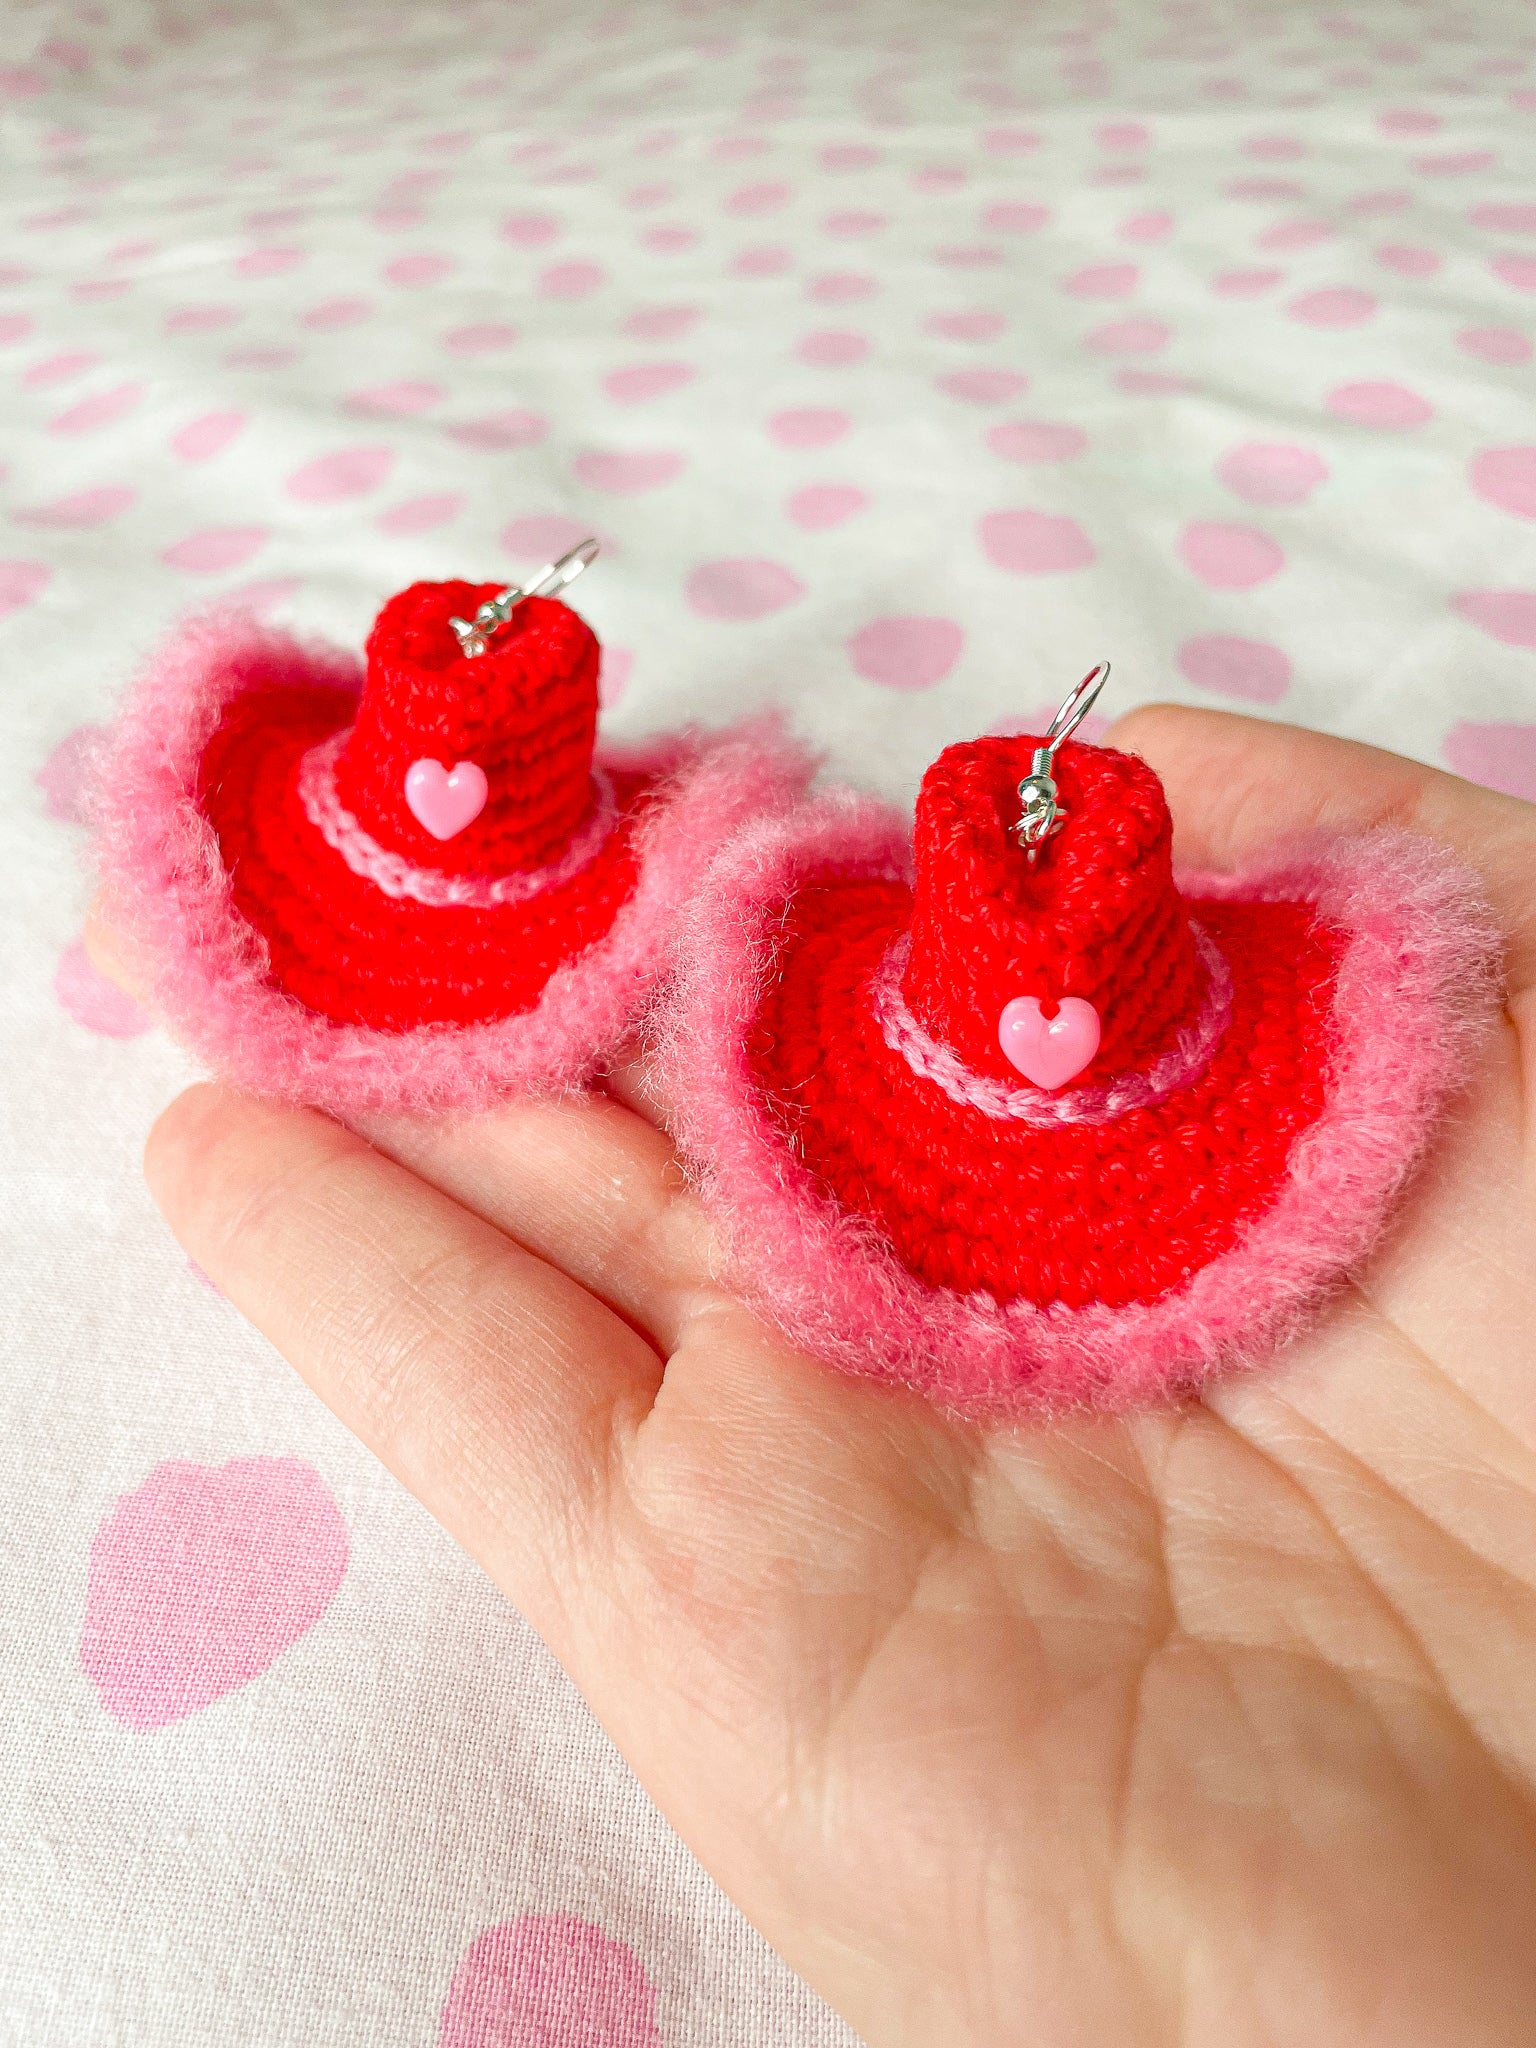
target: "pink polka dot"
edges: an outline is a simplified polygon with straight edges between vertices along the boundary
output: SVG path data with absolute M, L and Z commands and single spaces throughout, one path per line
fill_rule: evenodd
M 53 569 L 42 562 L 19 560 L 0 560 L 0 621 L 33 602 L 53 578 Z
M 838 209 L 825 216 L 822 225 L 827 234 L 841 238 L 861 238 L 877 233 L 888 225 L 888 216 L 882 212 L 867 208 Z
M 1130 217 L 1120 226 L 1119 233 L 1122 239 L 1137 243 L 1154 243 L 1166 239 L 1174 228 L 1174 218 L 1168 211 L 1159 209 L 1140 213 Z
M 1088 441 L 1083 430 L 1071 424 L 1036 421 L 1008 421 L 992 427 L 986 439 L 993 452 L 1006 459 L 1024 463 L 1050 463 L 1070 460 L 1081 454 Z
M 500 537 L 503 547 L 515 558 L 540 563 L 557 559 L 591 533 L 591 527 L 559 513 L 543 515 L 527 515 L 513 520 L 504 528 Z M 605 539 L 602 544 L 606 555 L 616 552 L 611 541 Z
M 763 153 L 769 146 L 765 139 L 755 135 L 740 134 L 721 137 L 711 145 L 710 154 L 716 161 L 727 162 L 741 161 Z
M 59 415 L 49 423 L 51 432 L 63 434 L 85 433 L 113 424 L 135 409 L 144 398 L 144 386 L 136 383 L 124 383 L 86 399 Z
M 882 687 L 911 692 L 932 687 L 950 673 L 962 651 L 965 637 L 962 627 L 951 618 L 935 616 L 885 616 L 869 622 L 850 638 L 846 646 L 852 667 L 863 678 Z
M 1180 647 L 1177 658 L 1180 671 L 1199 689 L 1251 702 L 1274 703 L 1286 694 L 1291 678 L 1291 663 L 1284 652 L 1271 644 L 1235 636 L 1215 635 L 1191 639 Z
M 1529 801 L 1536 801 L 1536 724 L 1476 723 L 1463 721 L 1453 726 L 1443 739 L 1443 756 L 1456 773 L 1477 783 Z
M 102 742 L 107 738 L 108 727 L 86 723 L 71 730 L 53 748 L 42 765 L 35 771 L 33 780 L 43 793 L 46 815 L 62 822 L 81 825 L 90 822 L 89 804 Z
M 1524 292 L 1536 292 L 1536 255 L 1519 252 L 1509 252 L 1495 257 L 1489 266 L 1498 277 L 1515 289 Z
M 166 332 L 171 333 L 217 331 L 235 322 L 239 316 L 235 308 L 219 305 L 185 307 L 168 315 L 165 321 Z
M 1305 293 L 1290 301 L 1287 308 L 1292 317 L 1309 325 L 1324 328 L 1342 328 L 1358 325 L 1370 319 L 1377 310 L 1378 301 L 1371 293 L 1352 287 L 1331 287 Z
M 806 288 L 808 296 L 821 303 L 834 304 L 861 300 L 870 296 L 878 289 L 877 280 L 865 274 L 843 271 L 821 274 L 809 280 Z
M 1413 204 L 1413 195 L 1407 191 L 1395 190 L 1375 190 L 1358 194 L 1342 202 L 1340 209 L 1343 213 L 1358 217 L 1375 216 L 1403 211 Z
M 700 308 L 688 305 L 640 308 L 623 323 L 622 332 L 634 339 L 656 342 L 675 341 L 690 331 L 700 318 Z
M 91 1540 L 80 1662 L 108 1714 L 137 1734 L 169 1726 L 260 1676 L 321 1619 L 341 1583 L 349 1560 L 348 1531 L 336 1503 L 312 1466 L 296 1458 L 236 1458 L 216 1468 L 175 1459 L 157 1465 L 140 1486 L 115 1500 Z
M 969 403 L 988 406 L 1005 403 L 1028 390 L 1029 380 L 1023 373 L 997 368 L 976 368 L 949 373 L 936 379 L 938 387 L 949 395 Z
M 666 395 L 692 382 L 698 373 L 695 366 L 681 362 L 661 362 L 628 366 L 609 373 L 603 380 L 604 389 L 615 402 L 627 404 L 647 402 Z
M 988 154 L 1014 156 L 1032 153 L 1041 146 L 1041 137 L 1037 131 L 1014 127 L 997 127 L 986 131 L 982 137 L 982 147 Z
M 1132 263 L 1091 265 L 1080 269 L 1064 280 L 1062 287 L 1070 295 L 1082 298 L 1117 298 L 1127 296 L 1134 292 L 1140 275 L 1138 266 Z
M 344 402 L 348 411 L 374 417 L 413 417 L 429 409 L 441 401 L 446 394 L 441 386 L 425 380 L 402 380 L 370 387 L 349 394 Z
M 99 973 L 89 959 L 82 941 L 77 939 L 66 948 L 59 961 L 53 983 L 56 999 L 77 1024 L 98 1035 L 121 1040 L 133 1039 L 150 1029 L 151 1021 L 144 1011 L 129 997 Z
M 638 495 L 661 487 L 675 480 L 685 468 L 685 456 L 676 450 L 629 451 L 587 451 L 574 458 L 573 469 L 579 480 L 593 489 L 617 495 Z
M 983 225 L 997 233 L 1030 234 L 1044 226 L 1050 218 L 1049 208 L 1032 202 L 999 202 L 989 206 L 982 215 Z
M 318 331 L 334 331 L 354 325 L 368 317 L 372 310 L 371 302 L 353 297 L 329 300 L 316 305 L 302 317 L 305 326 Z
M 76 281 L 69 288 L 71 297 L 83 303 L 96 303 L 120 298 L 131 289 L 130 281 L 122 278 L 93 280 L 87 279 Z
M 546 212 L 519 212 L 507 216 L 501 224 L 500 232 L 503 238 L 518 247 L 533 248 L 545 245 L 555 237 L 559 230 L 559 224 L 555 216 Z
M 1168 396 L 1190 392 L 1196 387 L 1189 380 L 1176 374 L 1137 368 L 1122 368 L 1114 374 L 1114 383 L 1118 389 L 1129 394 L 1149 396 Z
M 1469 477 L 1473 490 L 1487 501 L 1519 517 L 1536 520 L 1536 446 L 1512 446 L 1484 450 L 1474 457 L 1469 468 Z
M 994 512 L 983 516 L 979 528 L 982 545 L 989 558 L 1002 569 L 1025 575 L 1072 571 L 1086 567 L 1096 561 L 1096 551 L 1085 532 L 1073 518 L 1024 509 Z
M 1415 158 L 1412 169 L 1425 176 L 1457 176 L 1470 174 L 1491 167 L 1494 160 L 1492 151 L 1480 150 L 1426 155 Z
M 195 573 L 217 573 L 240 567 L 260 550 L 269 538 L 268 529 L 257 526 L 203 529 L 190 535 L 165 550 L 161 558 L 170 566 Z
M 1536 591 L 1512 590 L 1482 590 L 1462 593 L 1453 598 L 1453 608 L 1471 623 L 1504 644 L 1525 647 L 1536 647 Z
M 833 144 L 825 147 L 818 153 L 818 162 L 823 169 L 835 172 L 853 171 L 870 168 L 880 161 L 880 152 L 868 144 Z
M 198 462 L 210 459 L 218 454 L 240 435 L 248 423 L 248 417 L 243 411 L 223 410 L 203 415 L 189 423 L 172 436 L 169 447 L 185 461 Z
M 660 223 L 647 228 L 639 238 L 643 247 L 657 254 L 676 254 L 694 246 L 698 240 L 696 230 L 676 223 Z
M 1203 582 L 1212 588 L 1246 590 L 1271 579 L 1285 564 L 1283 549 L 1267 535 L 1253 528 L 1220 522 L 1202 521 L 1188 524 L 1179 538 L 1178 550 L 1187 567 Z
M 1097 140 L 1101 148 L 1111 151 L 1139 152 L 1148 148 L 1152 139 L 1150 130 L 1141 122 L 1118 121 L 1104 124 L 1097 131 Z
M 288 477 L 285 488 L 290 496 L 302 502 L 325 503 L 362 495 L 381 486 L 395 466 L 397 452 L 390 448 L 365 446 L 337 450 L 303 465 Z
M 1243 154 L 1253 159 L 1264 161 L 1288 161 L 1298 159 L 1305 155 L 1305 148 L 1298 138 L 1285 134 L 1269 134 L 1252 137 L 1242 145 Z
M 300 265 L 306 256 L 304 250 L 290 246 L 263 246 L 249 250 L 237 259 L 235 266 L 237 273 L 248 278 L 258 278 L 286 274 Z
M 724 210 L 732 215 L 750 217 L 780 210 L 790 197 L 790 186 L 782 181 L 762 181 L 745 185 L 730 193 L 724 202 Z
M 869 352 L 870 345 L 868 337 L 860 333 L 846 330 L 822 330 L 806 334 L 798 343 L 795 353 L 805 363 L 825 367 L 841 367 L 862 361 Z
M 97 487 L 63 497 L 44 506 L 18 509 L 13 516 L 18 522 L 35 526 L 83 529 L 93 529 L 109 523 L 120 516 L 135 502 L 138 493 L 131 487 L 119 485 Z
M 1315 220 L 1295 220 L 1277 224 L 1256 237 L 1256 246 L 1270 252 L 1293 251 L 1311 247 L 1331 237 L 1334 231 L 1329 223 Z
M 298 360 L 298 352 L 292 348 L 280 347 L 248 347 L 228 352 L 224 359 L 226 365 L 232 368 L 265 371 L 277 370 L 288 366 Z
M 972 270 L 995 268 L 1003 263 L 1004 255 L 1002 249 L 989 245 L 945 245 L 932 250 L 932 259 L 935 264 L 951 269 Z
M 793 257 L 788 249 L 778 245 L 763 245 L 742 249 L 733 260 L 731 267 L 735 274 L 746 278 L 757 279 L 781 275 L 792 267 Z
M 851 485 L 822 484 L 807 486 L 794 492 L 786 502 L 786 514 L 796 525 L 809 530 L 823 530 L 839 525 L 866 508 L 869 501 L 866 492 Z
M 1328 465 L 1315 451 L 1294 443 L 1247 442 L 1231 450 L 1218 465 L 1217 475 L 1236 495 L 1253 504 L 1296 504 L 1304 502 L 1329 475 Z
M 410 536 L 438 529 L 458 517 L 464 505 L 464 497 L 457 492 L 424 495 L 405 501 L 382 514 L 376 522 L 380 530 L 393 535 Z
M 1152 318 L 1133 318 L 1101 325 L 1084 336 L 1085 346 L 1100 354 L 1115 355 L 1158 352 L 1171 340 L 1171 331 L 1165 323 Z
M 30 338 L 34 324 L 29 316 L 19 313 L 0 314 L 0 344 L 11 345 Z
M 1536 203 L 1526 202 L 1486 203 L 1474 207 L 1469 216 L 1472 224 L 1499 232 L 1536 234 Z
M 1212 288 L 1219 296 L 1240 298 L 1258 296 L 1271 289 L 1281 280 L 1285 273 L 1277 268 L 1255 268 L 1221 273 L 1212 280 Z
M 384 274 L 392 282 L 402 287 L 413 288 L 429 287 L 445 279 L 455 267 L 452 260 L 440 254 L 422 252 L 399 257 L 386 266 Z
M 654 1989 L 631 1950 L 590 1923 L 572 1915 L 529 1915 L 491 1927 L 472 1942 L 457 1966 L 440 2017 L 436 2048 L 663 2048 Z
M 752 621 L 782 609 L 804 595 L 804 585 L 786 566 L 759 557 L 708 561 L 694 570 L 686 582 L 685 595 L 689 606 L 702 617 L 724 621 Z
M 668 182 L 653 180 L 637 185 L 624 194 L 624 203 L 635 210 L 647 210 L 667 203 L 676 196 L 676 187 Z
M 789 409 L 773 415 L 766 424 L 768 433 L 779 445 L 790 448 L 826 447 L 846 435 L 851 425 L 850 417 L 841 410 L 822 408 Z
M 1458 346 L 1465 352 L 1483 361 L 1497 365 L 1519 365 L 1531 360 L 1532 343 L 1516 330 L 1500 327 L 1473 327 L 1461 330 L 1457 336 Z
M 614 707 L 625 694 L 632 676 L 634 661 L 633 651 L 627 648 L 604 645 L 600 651 L 599 704 L 605 709 Z
M 1380 246 L 1375 252 L 1376 262 L 1400 275 L 1414 277 L 1432 276 L 1440 270 L 1443 261 L 1435 251 L 1421 246 L 1393 244 Z
M 606 281 L 606 273 L 602 266 L 592 261 L 572 261 L 548 267 L 538 277 L 538 289 L 542 295 L 564 301 L 578 300 L 588 297 Z
M 1333 389 L 1326 401 L 1329 410 L 1337 416 L 1364 425 L 1391 428 L 1405 428 L 1420 425 L 1433 417 L 1434 408 L 1419 394 L 1396 382 L 1384 380 L 1345 384 Z
M 69 380 L 96 366 L 102 360 L 96 353 L 89 351 L 68 351 L 45 358 L 29 366 L 20 379 L 23 386 L 30 389 L 46 388 Z
M 1438 131 L 1442 124 L 1440 116 L 1421 108 L 1388 109 L 1378 117 L 1377 125 L 1384 133 L 1392 135 L 1425 135 Z
M 961 189 L 967 182 L 967 172 L 960 166 L 928 165 L 915 171 L 910 180 L 913 190 L 926 193 L 945 193 Z
M 443 348 L 455 355 L 470 356 L 500 351 L 513 346 L 519 340 L 519 331 L 512 325 L 502 322 L 477 322 L 454 328 L 446 333 L 443 339 Z
M 543 416 L 521 408 L 512 408 L 500 413 L 469 421 L 453 423 L 444 430 L 458 444 L 477 450 L 495 452 L 533 446 L 541 443 L 548 433 L 548 422 Z
M 985 342 L 997 339 L 1005 330 L 1007 322 L 1001 313 L 978 310 L 969 310 L 931 315 L 925 323 L 927 331 L 941 338 L 967 342 Z

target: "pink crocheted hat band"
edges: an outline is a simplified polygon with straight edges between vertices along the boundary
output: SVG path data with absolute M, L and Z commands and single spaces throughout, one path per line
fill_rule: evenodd
M 925 775 L 916 807 L 912 917 L 909 932 L 887 952 L 870 991 L 881 1034 L 915 1072 L 985 1115 L 1027 1122 L 1105 1121 L 1165 1098 L 1202 1074 L 1227 1027 L 1230 981 L 1216 944 L 1191 919 L 1172 878 L 1170 817 L 1157 776 L 1135 756 L 1067 742 L 1054 758 L 1055 797 L 1071 825 L 1034 865 L 1021 859 L 1020 793 L 1044 742 L 1028 735 L 965 742 L 944 752 Z

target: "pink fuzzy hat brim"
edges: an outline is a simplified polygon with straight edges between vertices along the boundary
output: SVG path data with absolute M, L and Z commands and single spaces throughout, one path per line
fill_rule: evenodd
M 806 785 L 814 764 L 771 717 L 716 735 L 688 735 L 602 757 L 662 774 L 666 784 L 640 831 L 638 884 L 605 938 L 554 972 L 535 1008 L 482 1026 L 432 1025 L 394 1034 L 323 1019 L 269 983 L 263 939 L 235 910 L 216 837 L 197 800 L 198 765 L 230 699 L 257 685 L 358 689 L 362 665 L 349 654 L 267 629 L 246 615 L 195 617 L 153 658 L 123 709 L 101 763 L 94 807 L 97 860 L 113 917 L 154 975 L 144 998 L 210 1069 L 243 1087 L 347 1116 L 373 1112 L 473 1112 L 512 1094 L 562 1091 L 586 1082 L 633 1029 L 666 963 L 679 909 L 726 838 L 751 818 L 793 799 Z
M 1497 1008 L 1498 939 L 1469 874 L 1444 848 L 1415 834 L 1386 830 L 1290 852 L 1244 878 L 1181 875 L 1190 896 L 1309 902 L 1348 936 L 1333 996 L 1334 1047 L 1324 1112 L 1293 1148 L 1282 1193 L 1234 1247 L 1163 1298 L 1122 1308 L 998 1302 L 928 1286 L 902 1264 L 873 1224 L 836 1206 L 790 1149 L 749 1068 L 745 1050 L 783 905 L 808 871 L 907 875 L 911 844 L 904 822 L 884 806 L 842 794 L 748 827 L 720 856 L 690 908 L 678 950 L 679 968 L 655 1044 L 675 1134 L 722 1233 L 731 1280 L 796 1343 L 850 1371 L 915 1387 L 951 1411 L 974 1416 L 1066 1407 L 1121 1409 L 1190 1390 L 1215 1368 L 1255 1362 L 1297 1329 L 1377 1241 L 1392 1202 L 1424 1148 L 1445 1101 L 1467 1072 Z

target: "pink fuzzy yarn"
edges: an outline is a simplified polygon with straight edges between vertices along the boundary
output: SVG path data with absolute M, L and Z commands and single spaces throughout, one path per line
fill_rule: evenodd
M 262 937 L 235 911 L 217 839 L 196 798 L 200 760 L 229 700 L 256 685 L 358 689 L 362 665 L 349 654 L 273 631 L 246 615 L 194 617 L 154 656 L 117 723 L 101 767 L 94 809 L 98 865 L 117 920 L 154 970 L 146 1000 L 210 1068 L 254 1090 L 347 1115 L 386 1111 L 477 1111 L 510 1094 L 559 1091 L 583 1084 L 632 1030 L 664 967 L 680 906 L 730 832 L 803 789 L 812 764 L 770 717 L 715 735 L 686 734 L 637 750 L 605 749 L 599 759 L 666 774 L 670 787 L 640 828 L 638 884 L 604 939 L 556 970 L 534 1008 L 482 1025 L 425 1025 L 396 1035 L 320 1017 L 268 982 Z
M 1445 1102 L 1472 1061 L 1496 1007 L 1498 940 L 1469 873 L 1443 847 L 1412 833 L 1387 830 L 1286 850 L 1246 877 L 1180 876 L 1186 897 L 1310 902 L 1347 936 L 1333 995 L 1334 1049 L 1324 1112 L 1294 1145 L 1282 1194 L 1233 1247 L 1162 1298 L 1116 1307 L 1009 1302 L 928 1286 L 906 1268 L 871 1223 L 834 1205 L 790 1148 L 753 1079 L 745 1049 L 783 905 L 808 872 L 909 877 L 910 836 L 902 820 L 883 805 L 841 793 L 748 827 L 719 855 L 691 906 L 678 950 L 678 976 L 657 1030 L 656 1053 L 677 1139 L 723 1235 L 730 1278 L 797 1343 L 852 1372 L 911 1385 L 952 1411 L 970 1416 L 1070 1407 L 1116 1410 L 1189 1391 L 1215 1369 L 1253 1363 L 1299 1328 L 1372 1247 Z

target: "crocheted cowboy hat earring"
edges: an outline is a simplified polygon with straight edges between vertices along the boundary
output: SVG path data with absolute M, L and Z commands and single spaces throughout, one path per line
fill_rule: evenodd
M 1241 876 L 1174 875 L 1169 812 L 1156 774 L 1137 757 L 1069 738 L 1104 679 L 1095 669 L 1044 736 L 981 739 L 948 748 L 923 777 L 913 835 L 887 807 L 843 793 L 749 827 L 721 854 L 691 909 L 659 1052 L 679 1140 L 723 1229 L 732 1277 L 796 1341 L 850 1370 L 911 1384 L 954 1411 L 984 1413 L 1064 1404 L 1112 1408 L 1188 1389 L 1216 1365 L 1254 1359 L 1297 1326 L 1370 1246 L 1493 1006 L 1495 944 L 1467 875 L 1430 841 L 1393 830 L 1317 843 Z
M 247 620 L 194 622 L 154 661 L 123 712 L 101 779 L 99 861 L 116 917 L 139 942 L 154 974 L 153 1001 L 195 1052 L 240 1084 L 339 1111 L 478 1108 L 508 1093 L 578 1085 L 622 1039 L 653 989 L 682 899 L 731 828 L 804 787 L 810 763 L 768 724 L 713 737 L 673 736 L 629 752 L 594 749 L 600 648 L 587 625 L 556 596 L 598 552 L 589 540 L 521 587 L 419 582 L 388 600 L 368 637 L 366 672 L 345 652 L 309 646 Z

